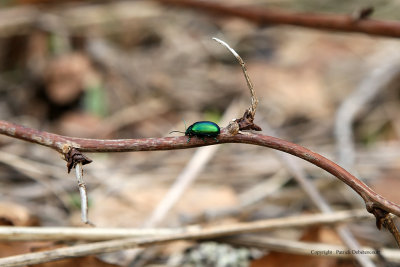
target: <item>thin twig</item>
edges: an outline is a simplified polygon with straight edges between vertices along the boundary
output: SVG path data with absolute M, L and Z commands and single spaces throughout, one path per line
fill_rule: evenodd
M 75 173 L 78 184 L 80 194 L 81 202 L 81 218 L 82 220 L 85 224 L 94 225 L 89 221 L 88 216 L 88 200 L 86 188 L 86 185 L 83 179 L 83 171 L 82 162 L 80 162 L 76 164 L 75 169 Z
M 196 225 L 180 228 L 144 228 L 139 229 L 125 228 L 97 228 L 57 227 L 11 227 L 4 226 L 0 227 L 0 240 L 14 241 L 35 240 L 54 240 L 88 240 L 93 241 L 119 239 L 133 237 L 156 236 L 168 235 L 185 233 L 191 229 L 200 229 Z M 339 211 L 328 214 L 318 214 L 291 216 L 284 218 L 278 218 L 256 221 L 257 225 L 262 225 L 262 231 L 300 227 L 301 228 L 320 224 L 327 225 L 371 219 L 374 218 L 364 210 L 349 210 L 347 211 Z M 227 227 L 235 229 L 235 224 Z M 238 224 L 237 226 L 241 226 L 244 224 Z M 249 230 L 252 225 L 248 225 Z
M 246 110 L 241 118 L 231 121 L 227 128 L 229 132 L 233 135 L 237 134 L 241 130 L 252 130 L 261 131 L 262 129 L 257 125 L 253 123 L 255 116 L 256 110 L 258 103 L 258 99 L 257 99 L 253 85 L 247 72 L 246 66 L 244 62 L 237 52 L 233 49 L 225 42 L 217 38 L 211 38 L 227 48 L 235 57 L 238 61 L 241 66 L 247 85 L 250 91 L 251 97 L 251 103 L 250 107 Z
M 246 82 L 250 91 L 251 97 L 251 105 L 249 109 L 249 111 L 253 118 L 255 117 L 255 114 L 258 103 L 258 99 L 257 99 L 253 85 L 247 72 L 246 66 L 245 63 L 236 51 L 230 47 L 227 43 L 219 39 L 214 37 L 212 39 L 224 46 L 235 56 L 241 66 L 244 75 L 246 80 Z
M 300 13 L 275 10 L 259 7 L 238 7 L 207 1 L 179 0 L 157 0 L 162 3 L 192 8 L 219 15 L 238 17 L 263 25 L 290 25 L 327 30 L 350 32 L 360 32 L 379 36 L 396 37 L 400 37 L 400 24 L 396 21 L 391 21 L 375 20 L 367 18 L 359 18 L 356 20 L 352 14 L 344 15 L 321 14 L 311 13 Z M 153 5 L 127 1 L 114 1 L 110 3 L 95 5 L 82 5 L 64 8 L 56 14 L 69 31 L 74 31 L 82 29 L 95 25 L 104 25 L 149 17 L 154 17 L 162 13 L 162 10 Z M 0 36 L 6 36 L 17 33 L 26 32 L 43 14 L 40 9 L 32 6 L 23 6 L 25 7 L 2 8 L 0 15 Z M 140 12 L 126 12 L 126 10 L 140 10 Z
M 394 237 L 398 245 L 400 246 L 400 232 L 395 223 L 394 222 L 394 216 L 390 214 L 387 214 L 383 219 L 383 223 L 382 223 L 385 227 Z
M 185 232 L 187 228 L 121 228 L 77 227 L 28 227 L 6 226 L 0 226 L 0 240 L 11 241 L 70 241 L 74 240 L 79 241 L 97 241 L 119 239 L 134 237 L 157 236 L 176 234 Z M 366 219 L 367 218 L 372 218 L 363 212 L 358 210 L 355 215 L 351 216 L 349 211 L 349 217 L 338 216 L 338 222 L 341 222 L 341 219 L 358 220 Z
M 211 239 L 211 238 L 227 236 L 235 234 L 251 233 L 280 228 L 284 222 L 287 227 L 299 226 L 301 220 L 303 225 L 307 222 L 315 225 L 315 218 L 319 217 L 319 222 L 324 219 L 330 221 L 335 220 L 340 216 L 329 214 L 330 215 L 321 214 L 317 215 L 309 215 L 297 216 L 290 218 L 266 220 L 257 222 L 239 223 L 231 225 L 218 226 L 206 229 L 198 229 L 192 230 L 188 229 L 186 232 L 169 235 L 143 238 L 131 238 L 93 243 L 89 244 L 77 245 L 70 247 L 56 249 L 48 251 L 24 254 L 24 255 L 13 256 L 0 259 L 0 266 L 7 267 L 41 263 L 53 261 L 69 257 L 76 257 L 94 254 L 113 252 L 121 250 L 142 247 L 165 244 L 173 241 L 182 240 Z M 341 218 L 349 216 L 349 213 Z
M 400 37 L 400 23 L 397 21 L 387 21 L 375 20 L 367 18 L 356 20 L 350 15 L 337 15 L 327 14 L 305 13 L 298 13 L 260 7 L 241 7 L 229 6 L 218 2 L 210 1 L 182 0 L 157 0 L 161 3 L 191 8 L 201 11 L 224 16 L 238 17 L 261 25 L 289 25 L 326 30 L 349 32 L 357 32 L 390 37 Z

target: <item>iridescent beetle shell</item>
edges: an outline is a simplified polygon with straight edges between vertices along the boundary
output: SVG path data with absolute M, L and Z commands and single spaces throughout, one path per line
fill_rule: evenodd
M 215 137 L 219 135 L 220 133 L 220 128 L 216 123 L 209 121 L 199 121 L 189 126 L 185 132 L 185 135 L 191 137 L 191 136 L 202 137 Z

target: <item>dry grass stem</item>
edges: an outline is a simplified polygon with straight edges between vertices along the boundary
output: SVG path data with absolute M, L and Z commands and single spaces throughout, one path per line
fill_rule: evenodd
M 362 211 L 348 211 L 340 213 L 330 214 L 305 215 L 286 218 L 266 220 L 255 222 L 244 223 L 206 228 L 207 229 L 189 229 L 185 232 L 163 236 L 140 238 L 132 238 L 100 242 L 96 243 L 77 245 L 70 247 L 56 249 L 48 251 L 32 253 L 16 256 L 8 257 L 0 259 L 0 266 L 8 267 L 42 263 L 53 261 L 69 257 L 75 257 L 102 253 L 113 252 L 126 249 L 159 245 L 179 240 L 186 240 L 207 239 L 231 235 L 257 232 L 276 229 L 281 229 L 284 224 L 287 227 L 303 226 L 308 225 L 333 223 L 342 222 L 356 216 L 361 216 L 357 218 L 370 218 L 371 216 Z M 84 229 L 89 231 L 92 229 Z M 92 231 L 99 231 L 95 229 Z
M 65 227 L 46 227 L 42 228 L 34 227 L 10 227 L 4 226 L 0 227 L 0 240 L 16 241 L 29 240 L 91 240 L 93 241 L 113 239 L 128 237 L 133 237 L 156 236 L 178 234 L 196 230 L 199 230 L 199 226 L 194 225 L 189 227 L 179 228 L 156 228 L 134 229 L 128 228 L 124 229 L 120 228 L 87 228 Z M 259 221 L 258 222 L 237 224 L 236 225 L 241 227 L 245 226 L 247 229 L 251 229 L 252 225 L 262 225 L 261 230 L 271 230 L 298 227 L 306 227 L 312 225 L 321 224 L 326 225 L 371 219 L 374 218 L 364 210 L 352 210 L 350 211 L 339 211 L 328 214 L 323 214 L 301 215 L 282 218 L 277 218 Z M 235 228 L 235 225 L 230 225 L 229 228 Z
M 87 194 L 86 185 L 83 180 L 83 170 L 82 163 L 80 162 L 76 164 L 75 169 L 76 178 L 77 180 L 80 194 L 81 202 L 81 218 L 82 220 L 85 224 L 94 225 L 89 221 L 88 216 L 88 199 Z
M 251 105 L 249 109 L 249 111 L 253 118 L 255 117 L 255 114 L 258 103 L 258 99 L 257 99 L 253 85 L 247 72 L 246 66 L 245 63 L 236 51 L 230 47 L 227 43 L 219 39 L 214 37 L 212 39 L 224 46 L 235 56 L 241 66 L 244 75 L 246 80 L 246 82 L 250 91 L 251 97 Z

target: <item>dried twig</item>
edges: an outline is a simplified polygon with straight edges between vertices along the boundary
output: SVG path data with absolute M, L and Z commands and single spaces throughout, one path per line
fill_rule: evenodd
M 390 37 L 400 37 L 400 23 L 396 21 L 383 21 L 366 18 L 359 16 L 356 21 L 351 14 L 347 15 L 318 14 L 314 13 L 299 13 L 268 9 L 260 7 L 237 7 L 209 1 L 183 0 L 157 0 L 165 4 L 187 7 L 215 14 L 226 16 L 239 17 L 261 25 L 291 25 L 326 30 L 349 32 L 357 32 Z
M 256 222 L 241 223 L 230 225 L 219 226 L 206 229 L 200 229 L 188 230 L 182 233 L 161 236 L 142 238 L 132 238 L 108 241 L 72 246 L 74 247 L 61 248 L 48 251 L 32 253 L 16 256 L 8 257 L 0 259 L 0 265 L 5 267 L 27 265 L 53 261 L 69 257 L 74 257 L 118 251 L 119 250 L 159 245 L 178 240 L 184 240 L 207 239 L 238 234 L 249 233 L 281 228 L 283 224 L 288 227 L 298 226 L 308 224 L 314 224 L 325 220 L 330 222 L 337 221 L 337 217 L 349 218 L 349 214 L 345 212 L 341 215 L 337 214 L 321 215 L 309 215 L 297 216 L 290 218 L 265 220 Z
M 400 245 L 400 232 L 395 223 L 394 224 L 394 219 L 392 215 L 390 214 L 386 214 L 386 215 L 384 218 L 382 223 L 386 229 L 388 229 L 394 237 L 398 245 L 399 243 Z
M 81 218 L 82 220 L 85 224 L 94 225 L 89 221 L 88 216 L 88 200 L 87 195 L 86 186 L 83 180 L 83 171 L 82 162 L 78 162 L 75 167 L 75 171 L 79 189 L 81 201 Z
M 2 226 L 0 229 L 0 240 L 11 241 L 70 241 L 74 240 L 79 241 L 97 241 L 128 238 L 133 237 L 158 236 L 169 235 L 186 232 L 187 228 L 117 228 L 85 227 L 29 227 L 7 226 Z M 339 215 L 338 222 L 346 218 L 352 221 L 355 220 L 361 220 L 367 218 L 371 218 L 370 214 L 358 210 L 355 215 L 351 215 L 351 212 L 345 211 L 348 213 L 348 217 Z
M 346 32 L 358 32 L 381 36 L 394 37 L 400 37 L 400 23 L 393 21 L 386 21 L 369 19 L 369 16 L 365 17 L 365 10 L 360 10 L 355 14 L 341 15 L 287 12 L 283 11 L 267 9 L 258 7 L 252 8 L 242 6 L 238 7 L 216 3 L 209 1 L 177 0 L 158 0 L 159 2 L 171 5 L 175 5 L 203 10 L 207 12 L 221 15 L 238 17 L 263 25 L 275 24 L 277 25 L 282 24 L 299 26 L 303 27 Z M 108 24 L 117 22 L 156 16 L 163 12 L 154 5 L 145 4 L 127 1 L 118 1 L 99 5 L 83 5 L 67 7 L 60 12 L 54 12 L 69 31 L 78 30 L 94 25 Z M 0 14 L 0 35 L 5 36 L 17 33 L 26 32 L 43 14 L 40 9 L 30 6 L 14 8 L 4 8 Z M 126 10 L 137 10 L 140 9 L 140 12 L 126 12 Z
M 217 38 L 211 38 L 226 47 L 236 58 L 241 66 L 244 75 L 246 80 L 246 82 L 250 91 L 251 97 L 251 105 L 249 109 L 249 112 L 254 119 L 255 115 L 255 114 L 258 103 L 258 100 L 255 93 L 253 85 L 247 72 L 246 66 L 245 63 L 236 51 L 230 47 L 227 43 Z
M 87 157 L 75 148 L 64 147 L 65 152 L 64 157 L 67 162 L 67 169 L 69 173 L 72 168 L 75 168 L 75 172 L 78 185 L 80 193 L 81 203 L 81 217 L 82 221 L 86 224 L 93 225 L 88 219 L 88 200 L 87 195 L 86 186 L 83 180 L 83 170 L 82 165 L 88 164 L 93 161 Z
M 14 241 L 33 240 L 88 240 L 93 241 L 117 239 L 133 237 L 156 236 L 168 235 L 185 233 L 191 229 L 200 229 L 196 226 L 192 226 L 181 228 L 149 228 L 145 229 L 119 228 L 88 228 L 66 227 L 17 227 L 13 226 L 7 227 L 0 227 L 0 240 Z M 301 215 L 282 218 L 277 218 L 258 221 L 256 225 L 263 225 L 262 231 L 299 227 L 306 227 L 320 224 L 327 225 L 370 219 L 374 218 L 364 210 L 349 210 L 347 211 L 340 211 L 329 214 L 323 214 Z M 230 228 L 234 228 L 235 225 L 231 225 Z M 236 226 L 242 226 L 240 224 Z
M 228 127 L 228 128 L 232 134 L 236 134 L 240 130 L 252 130 L 261 131 L 261 128 L 257 125 L 253 123 L 255 117 L 256 109 L 258 104 L 258 100 L 256 96 L 254 88 L 249 76 L 244 62 L 237 52 L 233 49 L 225 42 L 217 38 L 212 39 L 216 41 L 227 48 L 236 58 L 241 66 L 244 75 L 251 95 L 251 106 L 247 109 L 242 117 L 233 121 Z M 232 124 L 237 124 L 236 128 Z M 234 128 L 234 132 L 230 130 Z

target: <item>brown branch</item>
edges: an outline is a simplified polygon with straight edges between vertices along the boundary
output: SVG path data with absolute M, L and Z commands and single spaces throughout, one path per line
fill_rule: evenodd
M 214 14 L 226 16 L 239 17 L 251 21 L 260 25 L 268 25 L 272 24 L 279 25 L 291 25 L 318 29 L 347 32 L 355 32 L 366 33 L 372 35 L 391 37 L 400 37 L 400 23 L 396 21 L 389 21 L 373 20 L 366 17 L 359 16 L 356 18 L 352 14 L 346 15 L 316 14 L 317 13 L 299 13 L 268 9 L 260 7 L 239 7 L 229 6 L 210 1 L 178 0 L 159 0 L 157 1 L 166 4 L 192 8 Z
M 63 136 L 40 131 L 5 121 L 0 120 L 0 134 L 1 134 L 46 146 L 52 148 L 66 156 L 73 147 L 81 152 L 118 152 L 141 151 L 168 150 L 182 149 L 198 147 L 202 146 L 229 143 L 242 143 L 263 146 L 282 151 L 303 159 L 327 171 L 348 185 L 363 198 L 367 206 L 367 210 L 376 216 L 377 220 L 381 220 L 381 216 L 391 213 L 400 217 L 400 206 L 387 200 L 375 192 L 365 184 L 341 167 L 326 158 L 299 145 L 274 137 L 251 133 L 231 135 L 224 127 L 217 139 L 209 138 L 203 140 L 198 138 L 191 138 L 189 143 L 187 136 L 175 137 L 152 138 L 140 139 L 117 139 L 113 140 L 89 139 Z

